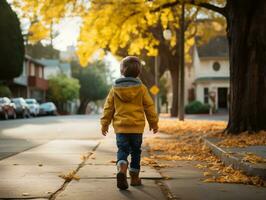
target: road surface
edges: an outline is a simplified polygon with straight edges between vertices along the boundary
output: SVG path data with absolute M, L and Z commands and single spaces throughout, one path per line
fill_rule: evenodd
M 168 168 L 164 168 L 159 171 L 144 165 L 141 171 L 141 175 L 144 184 L 140 187 L 131 187 L 126 191 L 120 191 L 116 188 L 115 179 L 116 168 L 115 163 L 116 149 L 114 135 L 111 131 L 107 137 L 100 136 L 99 116 L 75 116 L 67 116 L 45 117 L 4 121 L 0 121 L 0 199 L 49 199 L 72 200 L 86 200 L 90 199 L 95 200 L 125 200 L 129 199 L 148 200 L 179 199 L 189 200 L 208 199 L 212 200 L 221 199 L 248 199 L 265 199 L 266 193 L 266 188 L 236 184 L 203 183 L 201 180 L 203 178 L 202 171 L 194 167 L 195 163 L 187 161 L 183 162 L 179 161 L 173 162 L 174 167 Z M 146 133 L 145 137 L 151 137 L 152 133 Z M 144 150 L 143 155 L 148 154 Z

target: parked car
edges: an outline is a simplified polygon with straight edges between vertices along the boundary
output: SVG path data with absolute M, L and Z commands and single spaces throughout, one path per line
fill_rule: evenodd
M 37 99 L 27 99 L 25 100 L 28 105 L 30 113 L 32 116 L 37 116 L 39 115 L 40 107 L 39 103 L 35 100 Z
M 30 116 L 30 111 L 28 105 L 23 98 L 14 98 L 11 100 L 15 105 L 15 110 L 17 115 L 21 117 L 26 118 L 26 117 L 29 118 Z
M 42 103 L 40 106 L 40 115 L 56 115 L 57 113 L 57 109 L 54 103 L 52 102 L 45 102 L 47 103 Z
M 9 98 L 5 97 L 1 97 L 0 100 L 0 114 L 1 118 L 6 119 L 6 120 L 10 118 L 11 116 L 14 120 L 17 117 L 15 109 L 15 104 L 11 102 L 11 100 Z

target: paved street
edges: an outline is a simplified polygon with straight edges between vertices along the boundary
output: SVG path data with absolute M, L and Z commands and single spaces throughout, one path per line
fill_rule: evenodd
M 142 167 L 143 186 L 139 187 L 130 187 L 128 191 L 120 191 L 116 188 L 115 181 L 115 175 L 116 169 L 114 165 L 116 148 L 115 145 L 114 134 L 110 133 L 107 137 L 102 137 L 100 133 L 99 121 L 99 116 L 62 116 L 58 117 L 47 117 L 4 121 L 0 121 L 0 199 L 65 199 L 69 200 L 90 199 L 97 200 L 114 199 L 114 200 L 133 199 L 149 200 L 176 199 L 265 199 L 266 193 L 266 189 L 258 187 L 232 184 L 204 183 L 200 180 L 203 178 L 202 171 L 194 167 L 195 163 L 191 162 L 171 162 L 175 167 L 168 168 L 164 168 L 159 171 L 146 166 Z M 63 179 L 58 175 L 66 175 L 67 178 L 80 177 L 79 181 L 73 179 L 70 182 Z M 146 137 L 154 136 L 150 133 L 145 133 Z M 148 154 L 144 150 L 143 155 Z M 162 176 L 169 178 L 162 179 Z M 72 171 L 72 175 L 67 175 Z

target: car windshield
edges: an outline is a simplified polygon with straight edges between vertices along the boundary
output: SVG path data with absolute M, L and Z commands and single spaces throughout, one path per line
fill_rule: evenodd
M 17 104 L 20 103 L 19 99 L 12 99 L 12 102 Z
M 41 108 L 53 108 L 54 106 L 54 104 L 52 103 L 43 103 L 42 105 L 41 103 Z
M 25 100 L 27 104 L 34 104 L 37 103 L 33 100 Z

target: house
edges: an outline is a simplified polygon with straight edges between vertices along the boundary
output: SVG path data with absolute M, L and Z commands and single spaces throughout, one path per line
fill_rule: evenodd
M 55 59 L 44 59 L 45 58 L 37 60 L 44 65 L 45 65 L 44 71 L 44 75 L 45 79 L 49 79 L 49 77 L 54 76 L 56 76 L 60 74 L 64 74 L 68 77 L 71 77 L 71 65 L 68 63 L 63 63 L 59 61 L 61 60 Z
M 227 39 L 225 36 L 219 36 L 211 39 L 208 43 L 201 45 L 198 44 L 194 46 L 192 56 L 192 63 L 190 66 L 186 66 L 185 75 L 185 102 L 187 105 L 190 101 L 195 100 L 201 101 L 203 103 L 208 103 L 212 104 L 211 96 L 212 96 L 215 104 L 216 108 L 221 109 L 227 109 L 229 104 L 228 100 L 229 88 L 229 61 L 228 57 L 229 53 Z
M 26 55 L 24 59 L 23 67 L 23 71 L 21 75 L 17 78 L 13 79 L 9 85 L 10 90 L 12 91 L 13 97 L 34 98 L 38 101 L 41 102 L 45 101 L 46 93 L 46 92 L 48 88 L 48 82 L 44 77 L 44 68 L 45 66 L 41 63 L 27 55 Z

